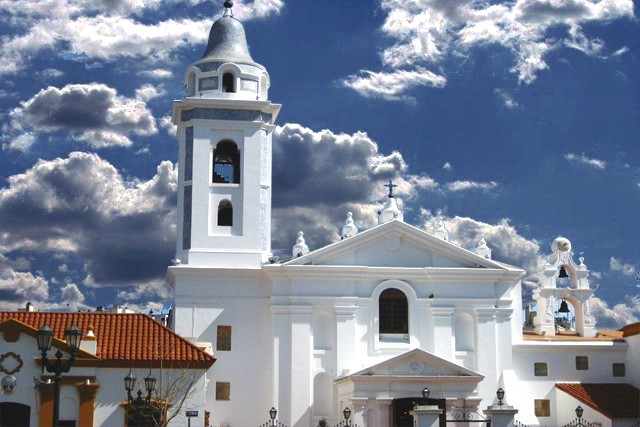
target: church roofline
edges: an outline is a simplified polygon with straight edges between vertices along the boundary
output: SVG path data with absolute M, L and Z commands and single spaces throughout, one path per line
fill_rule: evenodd
M 525 270 L 518 268 L 513 268 L 505 264 L 486 259 L 476 254 L 453 243 L 438 238 L 425 231 L 415 227 L 397 219 L 394 219 L 361 232 L 350 238 L 336 242 L 315 250 L 306 255 L 288 261 L 283 265 L 302 265 L 310 262 L 323 260 L 330 256 L 335 256 L 350 249 L 360 243 L 365 242 L 380 233 L 384 234 L 389 229 L 400 232 L 412 238 L 416 241 L 421 242 L 427 241 L 437 246 L 443 254 L 451 255 L 457 258 L 462 258 L 467 264 L 493 269 L 516 271 L 521 272 L 524 276 Z

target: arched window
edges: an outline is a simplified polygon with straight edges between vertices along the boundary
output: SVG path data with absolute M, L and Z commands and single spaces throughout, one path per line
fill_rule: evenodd
M 384 334 L 408 334 L 408 302 L 404 292 L 394 288 L 385 289 L 380 295 L 379 300 L 379 333 Z
M 222 88 L 223 92 L 232 93 L 236 92 L 235 87 L 235 77 L 232 73 L 228 72 L 223 74 L 222 83 Z
M 216 147 L 213 154 L 213 164 L 212 183 L 239 183 L 240 179 L 239 155 L 239 151 L 236 144 L 232 141 L 221 141 Z
M 228 200 L 223 200 L 219 203 L 218 210 L 218 217 L 217 226 L 233 226 L 233 208 L 231 202 Z

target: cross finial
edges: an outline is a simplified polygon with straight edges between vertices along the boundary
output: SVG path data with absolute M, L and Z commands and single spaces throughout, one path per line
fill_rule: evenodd
M 229 0 L 226 0 L 224 3 L 224 7 L 229 9 L 233 7 L 233 2 Z
M 393 188 L 398 186 L 394 184 L 393 184 L 391 179 L 390 179 L 388 184 L 383 185 L 389 189 L 389 193 L 388 197 L 391 198 L 393 198 Z

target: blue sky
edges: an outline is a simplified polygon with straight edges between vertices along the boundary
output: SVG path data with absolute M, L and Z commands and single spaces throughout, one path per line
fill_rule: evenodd
M 235 1 L 234 13 L 244 23 L 253 59 L 267 67 L 271 77 L 270 100 L 283 104 L 274 138 L 273 247 L 289 250 L 302 229 L 312 250 L 335 240 L 349 210 L 361 230 L 372 226 L 389 178 L 397 183 L 407 222 L 432 232 L 438 214 L 444 217 L 454 242 L 472 249 L 483 232 L 496 259 L 526 268 L 525 291 L 532 289 L 538 264 L 545 260 L 553 239 L 562 234 L 572 241 L 576 257 L 584 256 L 598 290 L 592 308 L 603 328 L 640 320 L 638 212 L 640 207 L 640 30 L 638 5 L 629 0 L 403 1 L 397 0 L 323 1 Z M 175 205 L 177 146 L 169 120 L 172 100 L 183 96 L 182 78 L 187 65 L 201 57 L 211 23 L 222 11 L 222 1 L 132 0 L 0 0 L 0 117 L 2 154 L 0 160 L 0 308 L 11 309 L 30 301 L 43 309 L 88 309 L 98 305 L 119 304 L 139 309 L 159 306 L 171 296 L 162 281 L 175 249 Z

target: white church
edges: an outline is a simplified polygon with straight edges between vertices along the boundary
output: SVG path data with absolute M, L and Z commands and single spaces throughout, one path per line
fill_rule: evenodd
M 250 54 L 242 24 L 233 15 L 232 1 L 225 1 L 224 15 L 213 24 L 204 56 L 186 69 L 187 96 L 174 102 L 172 118 L 179 143 L 178 235 L 176 257 L 166 276 L 174 294 L 173 329 L 194 342 L 211 342 L 217 362 L 207 373 L 206 409 L 213 427 L 255 427 L 269 420 L 269 408 L 277 409 L 277 420 L 287 426 L 334 425 L 343 420 L 347 408 L 350 422 L 361 427 L 412 426 L 487 425 L 473 422 L 491 419 L 492 425 L 562 426 L 576 419 L 580 407 L 580 419 L 601 426 L 640 426 L 640 323 L 615 331 L 599 331 L 588 305 L 593 293 L 584 259 L 574 260 L 570 242 L 564 238 L 555 239 L 534 294 L 537 315 L 523 315 L 521 280 L 525 270 L 492 259 L 490 247 L 481 235 L 476 248 L 463 248 L 450 241 L 443 220 L 429 233 L 404 222 L 390 181 L 388 196 L 380 208 L 376 227 L 358 231 L 351 214 L 347 214 L 340 241 L 310 252 L 300 231 L 289 261 L 282 262 L 271 255 L 272 136 L 280 107 L 269 100 L 270 75 Z

